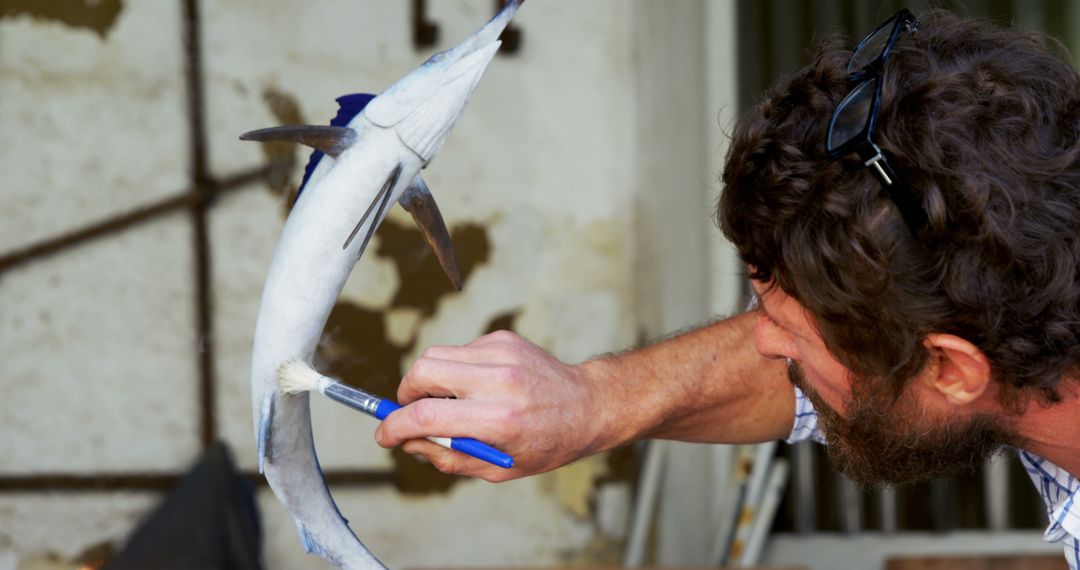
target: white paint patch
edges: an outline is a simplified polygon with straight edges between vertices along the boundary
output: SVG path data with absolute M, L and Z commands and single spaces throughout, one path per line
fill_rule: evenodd
M 0 212 L 0 244 L 5 252 L 178 193 L 187 187 L 187 134 L 181 54 L 179 4 L 168 0 L 127 2 L 105 43 L 94 33 L 32 18 L 4 19 L 0 53 L 0 130 L 8 139 L 0 156 L 0 183 L 5 206 Z
M 63 560 L 70 560 L 94 545 L 111 541 L 119 549 L 123 540 L 146 512 L 157 504 L 161 496 L 152 493 L 95 492 L 58 494 L 34 493 L 0 496 L 0 543 L 8 550 L 0 555 L 0 569 L 14 558 L 16 562 L 12 567 L 20 567 L 19 561 L 44 558 L 55 554 Z
M 5 437 L 0 438 L 0 472 L 24 474 L 45 471 L 61 472 L 172 471 L 185 469 L 199 450 L 195 324 L 189 246 L 191 238 L 187 215 L 179 214 L 138 227 L 105 241 L 97 241 L 60 255 L 5 273 L 0 281 L 0 296 L 4 307 L 0 314 L 0 375 L 5 381 L 4 397 L 0 399 L 0 423 Z

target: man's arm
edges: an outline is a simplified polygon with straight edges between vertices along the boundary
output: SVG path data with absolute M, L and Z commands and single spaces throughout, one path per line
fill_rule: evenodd
M 705 442 L 757 442 L 787 437 L 794 418 L 794 398 L 783 361 L 766 360 L 755 351 L 753 339 L 754 313 L 745 313 L 641 349 L 600 357 L 578 365 L 567 365 L 518 336 L 504 331 L 486 335 L 462 347 L 432 346 L 407 371 L 397 395 L 404 408 L 388 417 L 376 431 L 376 439 L 384 448 L 402 445 L 405 451 L 426 456 L 439 470 L 501 481 L 551 470 L 577 459 L 645 437 Z M 514 469 L 503 470 L 420 439 L 430 435 L 450 437 L 475 437 L 515 456 Z

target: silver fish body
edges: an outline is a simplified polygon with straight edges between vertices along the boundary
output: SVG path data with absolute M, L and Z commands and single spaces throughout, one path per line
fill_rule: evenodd
M 428 192 L 418 173 L 436 156 L 499 45 L 497 37 L 522 1 L 515 0 L 463 44 L 435 56 L 370 102 L 349 124 L 349 145 L 334 158 L 327 156 L 319 163 L 288 217 L 269 268 L 256 324 L 252 361 L 252 404 L 260 468 L 278 498 L 294 519 L 305 549 L 342 568 L 370 569 L 385 568 L 356 537 L 337 508 L 324 481 L 314 447 L 308 395 L 281 395 L 275 385 L 280 364 L 294 359 L 310 363 L 333 305 L 375 228 L 401 197 Z

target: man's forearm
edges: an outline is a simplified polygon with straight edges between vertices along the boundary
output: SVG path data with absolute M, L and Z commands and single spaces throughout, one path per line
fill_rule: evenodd
M 498 481 L 544 472 L 588 455 L 644 437 L 723 442 L 754 442 L 785 437 L 793 424 L 794 398 L 782 362 L 765 360 L 756 353 L 752 336 L 754 316 L 747 313 L 644 348 L 592 360 L 580 365 L 568 365 L 513 333 L 502 331 L 486 335 L 464 346 L 431 346 L 411 365 L 398 390 L 398 399 L 405 407 L 391 415 L 378 428 L 375 439 L 386 448 L 401 445 L 406 452 L 424 455 L 440 470 Z M 431 437 L 474 437 L 516 457 L 514 469 L 508 471 L 445 449 L 422 438 Z
M 600 398 L 606 400 L 604 420 L 609 438 L 602 447 L 609 448 L 640 438 L 658 438 L 691 441 L 737 443 L 765 441 L 785 437 L 791 429 L 794 411 L 794 395 L 786 376 L 786 362 L 762 358 L 754 349 L 753 332 L 755 315 L 745 313 L 637 350 L 598 358 L 582 364 L 587 382 L 594 385 Z

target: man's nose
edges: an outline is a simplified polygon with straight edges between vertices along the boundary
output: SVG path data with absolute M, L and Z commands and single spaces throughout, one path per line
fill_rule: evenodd
M 764 357 L 769 359 L 796 358 L 795 347 L 788 334 L 763 314 L 757 314 L 755 323 L 754 336 L 756 350 Z

